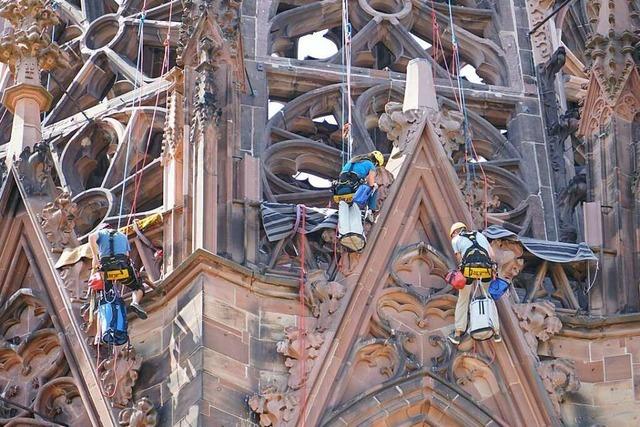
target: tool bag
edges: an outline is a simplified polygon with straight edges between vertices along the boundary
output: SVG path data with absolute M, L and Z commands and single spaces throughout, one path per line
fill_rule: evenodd
M 461 233 L 460 235 L 467 238 L 472 242 L 472 246 L 466 250 L 463 256 L 461 264 L 461 270 L 464 276 L 470 279 L 480 279 L 484 281 L 489 281 L 493 276 L 493 263 L 486 249 L 481 246 L 477 241 L 476 232 L 471 232 L 469 233 Z
M 450 270 L 445 277 L 446 282 L 451 285 L 454 289 L 459 290 L 463 289 L 466 285 L 467 280 L 461 272 L 457 270 Z
M 104 282 L 103 273 L 98 271 L 91 273 L 89 280 L 88 281 L 88 286 L 96 292 L 104 290 Z
M 488 289 L 489 293 L 494 301 L 496 301 L 500 299 L 504 293 L 508 290 L 509 286 L 509 282 L 501 278 L 496 278 L 491 281 Z
M 118 345 L 122 345 L 127 343 L 129 339 L 128 334 L 128 324 L 126 312 L 126 307 L 122 298 L 112 291 L 110 293 L 112 298 L 103 297 L 99 303 L 98 312 L 98 316 L 100 324 L 101 338 L 102 342 L 106 344 Z
M 363 210 L 367 205 L 370 197 L 372 193 L 372 188 L 368 185 L 362 183 L 357 189 L 353 197 L 353 203 L 357 204 Z
M 352 202 L 354 194 L 359 186 L 365 181 L 352 171 L 354 166 L 352 162 L 348 171 L 340 174 L 337 179 L 332 182 L 333 199 L 335 203 L 339 203 L 340 201 L 344 201 L 348 203 Z
M 360 208 L 355 203 L 350 206 L 346 201 L 340 201 L 338 208 L 338 242 L 350 252 L 359 252 L 363 250 L 366 244 Z
M 493 336 L 498 325 L 498 315 L 495 303 L 488 295 L 484 289 L 480 284 L 476 283 L 473 293 L 472 300 L 470 304 L 470 310 L 469 333 L 472 338 L 480 341 L 489 339 Z M 480 295 L 476 296 L 479 287 L 481 290 Z

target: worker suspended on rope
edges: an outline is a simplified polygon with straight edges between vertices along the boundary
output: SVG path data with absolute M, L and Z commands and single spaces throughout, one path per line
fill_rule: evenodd
M 361 209 L 365 209 L 365 216 L 372 220 L 371 212 L 376 210 L 376 193 L 377 185 L 375 181 L 376 168 L 384 164 L 384 158 L 381 152 L 375 151 L 364 155 L 356 156 L 345 164 L 337 180 L 333 182 L 334 201 L 338 203 L 338 239 L 342 246 L 353 252 L 358 252 L 364 249 L 366 242 L 364 231 L 363 217 Z
M 475 300 L 475 296 L 479 291 L 479 299 L 490 299 L 487 290 L 490 282 L 495 274 L 494 252 L 485 236 L 477 231 L 468 231 L 466 225 L 461 222 L 456 222 L 451 226 L 450 231 L 451 242 L 460 271 L 466 280 L 466 286 L 460 288 L 455 310 L 455 330 L 448 338 L 453 344 L 458 345 L 462 337 L 467 330 L 470 304 L 472 295 Z M 495 342 L 501 342 L 497 313 L 493 313 L 487 309 L 486 314 L 492 330 L 488 336 L 493 338 Z M 488 302 L 493 310 L 494 305 L 493 301 L 482 301 Z M 470 333 L 474 335 L 474 325 L 472 325 Z
M 375 181 L 376 168 L 383 166 L 384 162 L 383 154 L 379 151 L 374 151 L 370 153 L 354 157 L 344 165 L 338 178 L 333 184 L 334 201 L 337 203 L 341 201 L 351 203 L 356 193 L 360 191 L 358 202 L 363 209 L 365 204 L 372 210 L 376 211 L 376 202 L 375 191 L 377 188 Z M 360 202 L 365 197 L 365 203 Z
M 123 233 L 112 228 L 110 224 L 105 223 L 101 225 L 100 229 L 96 232 L 90 235 L 89 242 L 93 258 L 92 265 L 94 271 L 101 271 L 104 276 L 104 294 L 108 293 L 113 290 L 114 284 L 120 284 L 128 287 L 132 292 L 132 302 L 129 307 L 136 313 L 139 318 L 143 319 L 147 319 L 147 314 L 140 304 L 144 294 L 144 289 L 137 275 L 130 259 L 130 246 L 127 236 Z

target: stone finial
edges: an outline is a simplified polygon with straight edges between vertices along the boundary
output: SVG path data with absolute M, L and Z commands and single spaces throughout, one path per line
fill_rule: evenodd
M 564 400 L 565 393 L 578 391 L 580 387 L 580 383 L 576 375 L 574 362 L 566 359 L 543 360 L 538 367 L 537 370 L 550 397 L 556 411 L 560 413 L 560 405 Z
M 537 353 L 538 341 L 546 342 L 554 335 L 562 329 L 562 324 L 556 315 L 554 305 L 548 301 L 514 305 L 513 309 L 519 320 L 519 324 L 524 333 L 527 343 L 535 355 Z
M 59 46 L 51 40 L 44 30 L 52 25 L 56 25 L 59 21 L 53 10 L 41 0 L 0 0 L 0 16 L 8 20 L 13 26 L 13 32 L 3 35 L 0 41 L 0 62 L 7 63 L 15 74 L 17 83 L 25 83 L 38 77 L 32 77 L 28 71 L 36 63 L 42 70 L 51 70 L 62 61 L 64 56 L 61 52 Z
M 57 253 L 62 253 L 63 249 L 70 246 L 74 243 L 74 237 L 75 219 L 78 213 L 77 205 L 71 201 L 71 196 L 68 191 L 64 191 L 58 195 L 54 201 L 46 204 L 38 218 L 41 226 L 47 238 L 51 245 L 52 252 Z
M 133 407 L 121 410 L 119 414 L 119 425 L 130 427 L 155 427 L 157 424 L 158 415 L 156 410 L 152 401 L 145 396 L 134 404 Z

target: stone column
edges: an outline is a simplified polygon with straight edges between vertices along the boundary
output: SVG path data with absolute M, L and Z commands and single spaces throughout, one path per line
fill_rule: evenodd
M 1 0 L 0 5 L 0 16 L 9 21 L 14 28 L 0 39 L 0 61 L 8 64 L 16 82 L 4 91 L 1 101 L 14 116 L 11 138 L 7 152 L 6 162 L 9 166 L 25 147 L 32 147 L 41 140 L 41 125 L 40 114 L 50 108 L 53 96 L 40 84 L 40 70 L 52 70 L 59 62 L 61 56 L 59 48 L 46 34 L 45 28 L 56 24 L 58 20 L 53 11 L 41 1 L 19 0 Z

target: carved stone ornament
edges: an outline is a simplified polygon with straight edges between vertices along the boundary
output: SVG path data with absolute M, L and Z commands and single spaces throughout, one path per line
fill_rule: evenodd
M 133 388 L 138 378 L 138 372 L 142 363 L 142 357 L 137 355 L 133 347 L 128 346 L 120 349 L 116 348 L 116 356 L 111 355 L 110 357 L 104 360 L 98 365 L 97 372 L 100 379 L 103 392 L 110 398 L 113 406 L 118 407 L 126 407 L 130 405 L 131 401 Z
M 380 117 L 378 124 L 380 129 L 386 133 L 388 138 L 392 141 L 394 145 L 399 151 L 394 157 L 400 157 L 409 144 L 414 138 L 419 130 L 422 123 L 425 117 L 425 113 L 421 110 L 411 110 L 406 112 L 402 112 L 403 104 L 398 102 L 390 102 L 385 105 L 385 112 Z
M 318 324 L 315 329 L 319 332 L 324 332 L 328 327 L 329 317 L 339 308 L 339 301 L 345 294 L 346 290 L 344 285 L 333 281 L 329 282 L 323 270 L 317 270 L 309 273 L 307 281 L 305 285 L 305 302 L 311 309 L 314 317 L 318 318 Z
M 41 0 L 1 0 L 0 5 L 0 16 L 8 20 L 12 24 L 14 31 L 3 35 L 0 39 L 0 61 L 9 65 L 12 72 L 16 72 L 16 65 L 23 58 L 29 57 L 37 59 L 40 69 L 50 70 L 61 64 L 67 63 L 57 43 L 53 43 L 44 29 L 58 23 L 58 19 L 52 9 Z
M 293 419 L 296 407 L 298 403 L 295 394 L 291 392 L 287 393 L 279 392 L 275 385 L 269 385 L 261 390 L 261 392 L 250 397 L 248 402 L 251 410 L 258 414 L 260 426 L 266 427 L 273 426 L 287 426 Z
M 498 276 L 510 282 L 524 269 L 524 261 L 521 257 L 523 257 L 524 249 L 521 243 L 515 240 L 503 239 L 496 239 L 491 242 L 491 245 L 494 252 L 494 260 L 498 265 Z
M 45 234 L 51 246 L 52 252 L 57 253 L 62 253 L 63 249 L 75 243 L 74 234 L 75 221 L 78 211 L 77 205 L 71 201 L 71 196 L 69 192 L 63 191 L 54 201 L 46 204 L 38 218 Z
M 434 129 L 442 144 L 449 159 L 453 161 L 453 153 L 459 150 L 465 143 L 464 128 L 464 116 L 462 112 L 448 109 L 442 105 L 439 111 L 431 113 L 430 121 L 434 124 Z
M 18 173 L 18 178 L 28 196 L 38 196 L 50 194 L 53 190 L 53 181 L 51 176 L 51 172 L 53 168 L 53 161 L 49 147 L 45 142 L 37 143 L 33 148 L 26 146 L 15 163 Z
M 277 343 L 277 351 L 286 357 L 285 364 L 289 369 L 289 373 L 288 386 L 294 390 L 301 388 L 307 380 L 308 374 L 314 366 L 316 358 L 319 356 L 319 350 L 324 341 L 323 334 L 316 332 L 311 332 L 294 327 L 287 327 L 285 330 L 286 339 Z
M 533 47 L 535 62 L 537 63 L 541 63 L 547 60 L 550 56 L 552 52 L 552 43 L 548 28 L 549 23 L 545 23 L 533 34 L 531 39 Z M 551 10 L 554 4 L 554 0 L 527 0 L 527 8 L 529 13 L 531 28 L 540 23 L 548 14 Z
M 537 353 L 538 341 L 546 342 L 554 335 L 562 329 L 562 324 L 556 315 L 555 310 L 555 306 L 549 301 L 514 305 L 513 309 L 520 322 L 519 324 L 524 333 L 527 342 L 534 354 Z
M 154 427 L 157 425 L 158 415 L 156 410 L 152 401 L 146 397 L 143 397 L 134 404 L 132 408 L 128 408 L 121 410 L 118 417 L 119 421 L 119 425 L 130 427 Z
M 574 362 L 567 359 L 557 359 L 553 360 L 546 360 L 541 362 L 537 369 L 546 390 L 548 392 L 555 409 L 559 414 L 560 410 L 560 404 L 564 401 L 564 397 L 567 392 L 574 392 L 578 391 L 580 387 L 580 383 L 576 375 Z
M 69 425 L 89 425 L 89 421 L 73 378 L 60 377 L 70 371 L 57 332 L 51 326 L 51 320 L 46 310 L 46 306 L 37 299 L 31 289 L 23 288 L 15 292 L 0 308 L 0 392 L 4 398 Z M 29 411 L 0 402 L 0 425 L 24 426 L 35 421 Z

